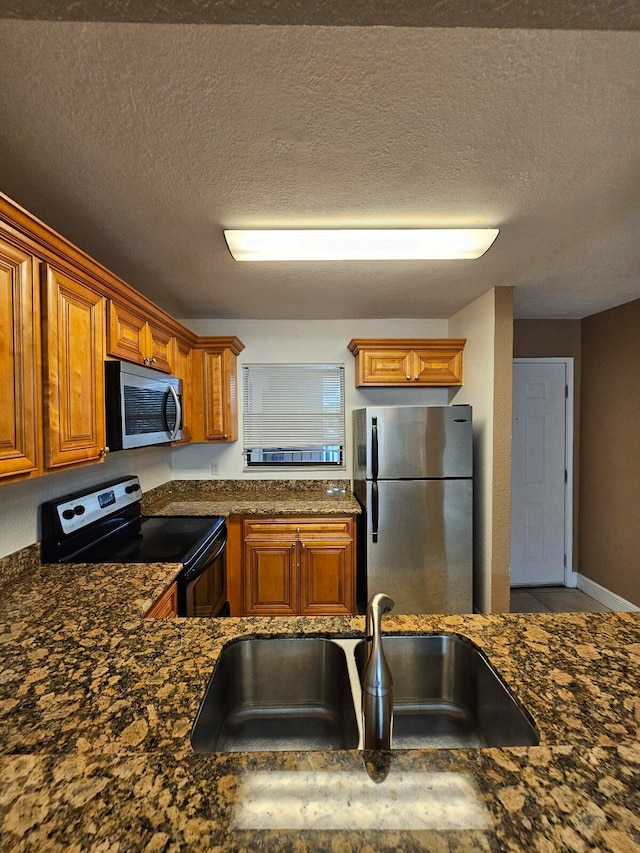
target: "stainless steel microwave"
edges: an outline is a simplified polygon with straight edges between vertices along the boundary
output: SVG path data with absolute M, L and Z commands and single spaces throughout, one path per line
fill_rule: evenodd
M 105 361 L 106 426 L 107 443 L 111 451 L 134 448 L 180 440 L 183 436 L 182 396 L 183 390 L 182 380 L 150 368 L 118 361 Z

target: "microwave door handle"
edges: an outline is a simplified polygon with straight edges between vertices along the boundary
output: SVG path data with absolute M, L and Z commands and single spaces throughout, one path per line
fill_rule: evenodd
M 182 417 L 182 409 L 179 398 L 173 386 L 174 385 L 169 385 L 169 392 L 173 398 L 176 408 L 176 420 L 174 429 L 170 433 L 170 439 L 175 440 L 180 432 Z M 168 401 L 168 396 L 165 403 L 165 421 L 168 426 L 168 420 L 166 416 L 166 405 Z

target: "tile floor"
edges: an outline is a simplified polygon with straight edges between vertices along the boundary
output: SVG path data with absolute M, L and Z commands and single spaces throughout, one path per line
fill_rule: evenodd
M 609 608 L 577 589 L 560 587 L 513 587 L 511 591 L 511 612 L 517 613 L 576 612 L 609 612 Z

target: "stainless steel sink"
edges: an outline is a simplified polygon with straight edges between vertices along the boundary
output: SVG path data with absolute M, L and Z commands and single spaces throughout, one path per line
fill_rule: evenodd
M 356 749 L 358 745 L 359 732 L 344 649 L 332 641 L 318 638 L 270 638 L 239 640 L 224 649 L 209 683 L 192 731 L 191 742 L 195 752 L 211 752 Z
M 478 647 L 463 637 L 449 633 L 417 636 L 385 636 L 382 641 L 384 652 L 393 677 L 393 714 L 392 749 L 437 748 L 530 746 L 539 744 L 539 736 L 529 716 L 518 704 L 501 678 Z M 355 651 L 358 672 L 362 672 L 366 651 L 365 642 L 360 642 Z
M 247 639 L 235 642 L 224 648 L 207 687 L 190 738 L 195 752 L 210 752 L 362 749 L 360 677 L 367 645 L 361 641 L 312 638 Z M 480 649 L 461 636 L 446 634 L 407 636 L 384 636 L 382 643 L 393 678 L 393 718 L 392 749 L 528 746 L 539 744 L 538 732 L 526 711 L 522 709 Z

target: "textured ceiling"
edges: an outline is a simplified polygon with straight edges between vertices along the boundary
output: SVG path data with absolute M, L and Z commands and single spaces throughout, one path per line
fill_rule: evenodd
M 178 317 L 278 318 L 373 317 L 447 317 L 494 285 L 514 285 L 516 316 L 578 318 L 640 297 L 640 33 L 629 31 L 383 27 L 306 27 L 22 21 L 0 20 L 0 189 Z M 221 235 L 224 227 L 319 225 L 373 227 L 385 223 L 408 226 L 499 226 L 501 233 L 492 249 L 478 261 L 322 264 L 237 264 L 230 258 Z M 99 4 L 128 10 L 140 3 Z
M 206 0 L 60 0 L 3 0 L 0 17 L 29 20 L 221 24 L 245 24 L 343 26 L 459 27 L 621 30 L 640 29 L 640 6 L 636 0 L 516 0 L 359 0 L 228 0 L 219 3 Z

